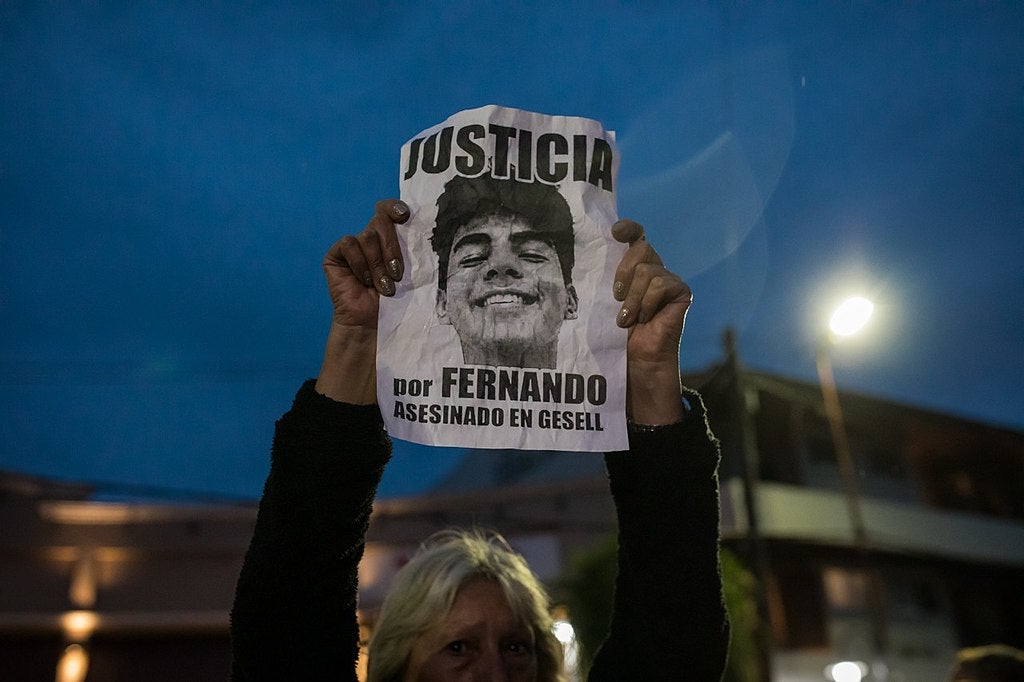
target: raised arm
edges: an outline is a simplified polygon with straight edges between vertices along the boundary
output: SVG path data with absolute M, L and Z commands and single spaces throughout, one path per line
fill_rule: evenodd
M 319 378 L 302 385 L 291 409 L 277 422 L 272 450 L 271 469 L 264 488 L 254 533 L 238 582 L 232 616 L 233 680 L 354 680 L 359 637 L 356 616 L 357 572 L 375 492 L 390 452 L 375 399 L 375 349 L 378 295 L 391 295 L 403 269 L 394 226 L 408 217 L 408 207 L 397 201 L 378 202 L 374 216 L 360 234 L 344 237 L 332 246 L 322 262 L 334 311 Z
M 607 454 L 606 462 L 619 525 L 618 573 L 612 626 L 591 670 L 590 682 L 632 679 L 641 671 L 644 680 L 691 680 L 701 682 L 719 680 L 725 665 L 729 628 L 722 599 L 718 557 L 718 445 L 708 430 L 699 395 L 680 387 L 679 350 L 686 312 L 693 298 L 689 287 L 667 268 L 644 237 L 641 225 L 622 220 L 613 227 L 614 236 L 630 245 L 616 273 L 613 295 L 622 303 L 617 324 L 629 329 L 627 352 L 627 415 L 630 420 L 630 451 Z

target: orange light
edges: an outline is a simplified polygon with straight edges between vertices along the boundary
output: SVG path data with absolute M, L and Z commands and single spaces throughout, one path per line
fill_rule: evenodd
M 61 625 L 65 635 L 70 640 L 76 642 L 86 641 L 95 630 L 99 622 L 99 618 L 95 612 L 89 611 L 71 611 L 64 614 L 61 618 Z
M 56 673 L 56 682 L 83 682 L 87 674 L 89 665 L 89 656 L 87 650 L 79 644 L 70 644 L 65 650 L 58 663 Z

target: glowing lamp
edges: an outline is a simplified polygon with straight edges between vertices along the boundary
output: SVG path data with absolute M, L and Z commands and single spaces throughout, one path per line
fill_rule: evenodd
M 868 321 L 873 313 L 874 305 L 870 300 L 862 297 L 853 297 L 845 300 L 836 310 L 831 317 L 829 324 L 831 330 L 836 336 L 843 337 L 849 336 L 859 331 Z

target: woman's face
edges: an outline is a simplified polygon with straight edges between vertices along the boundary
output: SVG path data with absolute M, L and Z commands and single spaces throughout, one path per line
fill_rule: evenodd
M 499 585 L 490 579 L 474 579 L 461 587 L 451 609 L 434 628 L 420 636 L 413 646 L 403 682 L 472 682 L 496 680 L 511 682 L 535 682 L 537 675 L 537 659 L 532 628 L 517 619 L 510 608 Z

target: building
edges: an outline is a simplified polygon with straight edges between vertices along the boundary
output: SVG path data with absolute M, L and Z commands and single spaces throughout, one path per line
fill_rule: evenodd
M 68 670 L 57 682 L 77 682 L 75 668 L 87 663 L 89 681 L 146 680 L 150 682 L 227 679 L 230 668 L 229 615 L 237 577 L 255 519 L 255 506 L 209 503 L 98 501 L 93 486 L 67 484 L 4 473 L 0 477 L 0 639 L 0 677 L 6 680 L 53 680 L 60 660 Z
M 762 607 L 771 628 L 773 679 L 794 682 L 822 680 L 822 670 L 842 661 L 856 662 L 868 679 L 945 680 L 954 653 L 958 647 L 1002 642 L 1020 647 L 1024 642 L 1024 444 L 1022 433 L 868 397 L 843 393 L 841 402 L 855 474 L 854 491 L 845 488 L 819 387 L 743 370 L 728 362 L 702 378 L 713 427 L 722 440 L 723 534 L 759 573 L 766 590 Z

